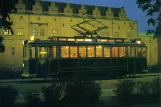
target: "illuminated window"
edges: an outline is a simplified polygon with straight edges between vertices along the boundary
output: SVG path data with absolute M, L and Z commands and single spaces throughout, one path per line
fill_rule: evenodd
M 69 58 L 69 46 L 61 46 L 61 58 Z
M 11 30 L 10 29 L 6 29 L 5 31 L 4 29 L 4 35 L 11 35 Z
M 79 49 L 78 57 L 86 57 L 86 46 L 80 46 Z
M 24 29 L 22 28 L 18 28 L 17 31 L 17 35 L 22 36 L 24 35 Z
M 53 29 L 52 32 L 52 36 L 58 36 L 58 30 L 57 29 Z
M 112 47 L 112 57 L 118 57 L 118 47 Z
M 12 47 L 12 55 L 15 55 L 15 47 Z
M 39 47 L 39 58 L 46 58 L 47 56 L 47 48 L 45 47 Z
M 70 57 L 72 58 L 76 58 L 77 56 L 77 46 L 70 46 Z
M 94 53 L 95 55 L 94 50 L 94 46 L 87 46 L 88 51 L 87 49 L 88 58 L 89 57 L 94 57 Z
M 110 47 L 104 47 L 104 57 L 110 57 L 111 56 L 111 52 Z
M 44 36 L 44 29 L 40 29 L 40 36 Z
M 119 47 L 119 57 L 125 57 L 125 47 Z
M 102 57 L 103 56 L 102 51 L 102 46 L 96 46 L 96 57 Z
M 33 36 L 38 36 L 38 31 L 39 30 L 35 29 L 33 31 Z

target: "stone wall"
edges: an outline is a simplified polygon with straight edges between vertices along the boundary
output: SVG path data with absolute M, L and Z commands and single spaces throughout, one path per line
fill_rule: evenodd
M 153 38 L 152 34 L 151 36 L 144 35 L 146 36 L 141 36 L 137 37 L 142 39 L 141 40 L 147 45 L 147 60 L 148 70 L 153 72 L 158 71 L 158 50 L 159 52 L 158 47 L 158 40 L 157 39 L 153 39 Z

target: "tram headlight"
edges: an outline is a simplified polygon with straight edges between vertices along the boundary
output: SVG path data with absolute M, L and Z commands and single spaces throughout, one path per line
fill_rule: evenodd
M 141 44 L 141 41 L 136 41 L 137 44 Z

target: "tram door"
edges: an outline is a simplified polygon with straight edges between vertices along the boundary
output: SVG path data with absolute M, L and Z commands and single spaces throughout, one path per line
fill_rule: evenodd
M 37 71 L 39 76 L 47 76 L 48 74 L 48 63 L 47 58 L 48 54 L 47 56 L 48 50 L 47 51 L 48 48 L 44 46 L 39 46 L 41 47 L 37 47 L 37 58 L 38 56 L 37 65 Z
M 56 74 L 58 70 L 57 71 L 58 67 L 58 57 L 59 57 L 57 53 L 57 47 L 55 46 L 49 46 L 48 49 L 48 72 L 49 70 L 48 74 L 51 75 L 55 75 Z

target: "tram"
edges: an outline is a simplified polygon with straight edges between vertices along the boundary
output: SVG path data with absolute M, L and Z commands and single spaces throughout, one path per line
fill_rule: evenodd
M 97 75 L 103 73 L 103 75 L 112 76 L 112 75 L 121 76 L 128 74 L 141 73 L 141 71 L 146 70 L 147 68 L 147 60 L 146 56 L 147 52 L 146 53 L 147 48 L 146 45 L 139 40 L 131 41 L 127 41 L 126 39 L 122 38 L 120 38 L 96 37 L 98 38 L 92 37 L 52 37 L 52 39 L 48 40 L 40 40 L 28 41 L 24 41 L 23 50 L 23 62 L 24 70 L 22 76 L 25 77 L 37 77 L 58 76 L 78 73 L 79 74 L 95 74 Z

